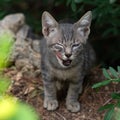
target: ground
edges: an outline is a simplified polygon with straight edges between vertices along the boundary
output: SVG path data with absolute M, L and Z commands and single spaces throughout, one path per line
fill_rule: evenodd
M 111 102 L 110 94 L 115 91 L 119 90 L 120 86 L 119 84 L 115 84 L 113 83 L 108 86 L 106 86 L 96 90 L 97 89 L 92 89 L 92 86 L 93 84 L 101 81 L 104 80 L 104 76 L 102 75 L 102 71 L 99 67 L 95 67 L 87 77 L 85 80 L 83 93 L 80 96 L 79 100 L 81 103 L 81 111 L 77 113 L 72 113 L 68 111 L 67 110 L 65 107 L 65 99 L 59 100 L 60 104 L 59 108 L 55 111 L 50 112 L 43 108 L 43 84 L 40 76 L 37 78 L 30 78 L 26 76 L 23 76 L 21 72 L 15 69 L 17 68 L 13 67 L 11 68 L 9 68 L 5 69 L 5 75 L 9 76 L 11 78 L 12 82 L 12 84 L 10 88 L 10 92 L 15 96 L 21 100 L 33 106 L 41 118 L 43 120 L 103 120 L 103 118 L 105 111 L 103 112 L 98 112 L 98 108 L 101 106 Z

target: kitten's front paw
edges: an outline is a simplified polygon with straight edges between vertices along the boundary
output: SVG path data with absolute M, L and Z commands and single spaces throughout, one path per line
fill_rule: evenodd
M 72 101 L 68 101 L 70 102 L 66 102 L 66 106 L 69 111 L 74 112 L 79 112 L 80 110 L 80 103 L 78 101 L 74 102 Z
M 56 100 L 44 100 L 44 108 L 45 108 L 50 111 L 55 110 L 57 109 L 58 105 L 58 101 Z

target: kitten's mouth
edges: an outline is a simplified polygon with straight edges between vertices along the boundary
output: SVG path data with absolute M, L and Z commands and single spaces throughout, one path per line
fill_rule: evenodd
M 59 60 L 61 64 L 61 61 L 64 66 L 69 66 L 71 64 L 72 60 L 68 59 L 67 60 L 63 60 L 61 54 L 57 53 L 56 55 L 57 55 L 58 62 Z
M 69 66 L 71 64 L 72 60 L 68 60 L 70 59 L 66 60 L 62 60 L 63 65 L 65 66 Z

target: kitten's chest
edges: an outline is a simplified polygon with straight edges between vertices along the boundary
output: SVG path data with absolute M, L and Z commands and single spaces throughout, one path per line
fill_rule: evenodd
M 68 80 L 75 80 L 79 77 L 77 76 L 80 76 L 81 73 L 78 67 L 74 67 L 76 68 L 72 68 L 65 70 L 61 70 L 52 68 L 50 74 L 54 77 L 60 80 L 65 80 L 63 81 Z

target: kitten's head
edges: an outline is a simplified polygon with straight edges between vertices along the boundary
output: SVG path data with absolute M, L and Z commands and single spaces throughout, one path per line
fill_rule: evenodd
M 75 62 L 78 55 L 82 52 L 84 48 L 83 46 L 86 44 L 88 36 L 90 32 L 90 28 L 92 16 L 91 11 L 89 11 L 83 16 L 82 16 L 80 20 L 73 24 L 59 24 L 48 12 L 44 12 L 42 16 L 42 32 L 47 43 L 48 48 L 51 48 L 48 50 L 52 51 L 58 61 L 58 62 L 63 68 L 69 67 L 75 64 L 77 62 Z

